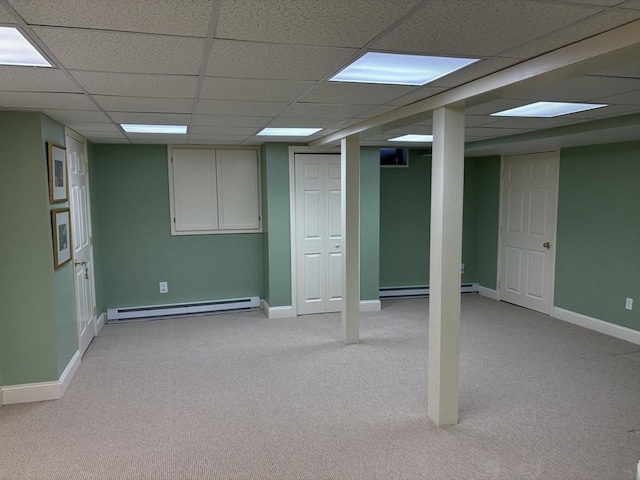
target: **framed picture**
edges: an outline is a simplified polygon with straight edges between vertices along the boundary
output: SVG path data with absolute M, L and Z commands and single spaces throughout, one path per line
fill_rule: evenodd
M 49 181 L 49 191 L 50 203 L 59 203 L 66 202 L 68 198 L 67 164 L 66 163 L 66 148 L 55 144 L 51 142 L 47 142 L 48 171 Z
M 71 260 L 71 255 L 72 247 L 71 243 L 70 208 L 62 208 L 60 209 L 54 209 L 51 211 L 53 235 L 54 257 L 54 268 L 57 269 Z

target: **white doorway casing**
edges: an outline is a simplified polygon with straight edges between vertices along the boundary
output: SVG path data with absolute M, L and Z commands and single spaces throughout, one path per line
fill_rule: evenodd
M 66 148 L 69 179 L 69 199 L 71 215 L 71 225 L 74 269 L 74 281 L 79 350 L 82 357 L 96 333 L 97 324 L 95 301 L 95 290 L 94 271 L 89 182 L 89 178 L 86 140 L 68 128 L 65 133 Z
M 498 299 L 547 314 L 552 314 L 554 289 L 559 162 L 559 151 L 523 155 L 509 156 L 502 157 L 500 207 L 500 243 L 498 259 Z

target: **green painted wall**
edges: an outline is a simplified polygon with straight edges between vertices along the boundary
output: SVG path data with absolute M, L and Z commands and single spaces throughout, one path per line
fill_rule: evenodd
M 377 300 L 379 296 L 380 248 L 380 182 L 379 149 L 375 147 L 361 147 L 360 170 L 360 236 L 360 244 L 361 270 L 360 282 L 361 300 Z
M 265 213 L 268 223 L 266 239 L 268 278 L 266 291 L 268 291 L 267 303 L 271 306 L 288 306 L 292 304 L 291 295 L 291 267 L 289 167 L 289 144 L 277 143 L 264 144 L 262 151 L 263 169 L 263 184 L 266 201 L 267 209 Z M 378 299 L 379 283 L 379 160 L 376 148 L 362 147 L 361 152 L 361 229 L 362 233 L 361 244 L 361 300 Z
M 562 308 L 640 331 L 640 141 L 616 144 L 571 148 L 561 150 L 557 239 L 555 293 L 555 305 Z M 634 309 L 630 311 L 624 308 L 626 296 L 634 299 Z
M 171 236 L 167 156 L 167 147 L 163 145 L 101 145 L 93 145 L 92 196 L 95 214 L 93 221 L 98 230 L 104 305 L 108 308 L 231 298 L 245 296 L 263 296 L 263 255 L 262 234 L 231 234 Z M 159 281 L 168 281 L 169 294 L 159 294 Z
M 476 206 L 475 210 L 476 218 L 476 281 L 482 286 L 492 289 L 497 289 L 497 269 L 499 214 L 500 182 L 500 156 L 474 158 L 470 161 L 476 165 Z
M 77 323 L 75 307 L 75 292 L 72 263 L 70 262 L 53 272 L 53 316 L 56 328 L 58 376 L 61 375 L 78 349 L 78 340 Z M 42 114 L 41 121 L 43 155 L 46 159 L 46 142 L 50 141 L 60 145 L 65 145 L 65 136 L 64 127 Z M 64 207 L 69 207 L 69 202 L 52 205 L 48 209 Z
M 408 168 L 380 168 L 380 285 L 384 287 L 399 286 L 428 285 L 429 281 L 431 158 L 427 150 L 410 150 Z M 478 213 L 479 197 L 485 198 L 486 194 L 484 187 L 478 184 L 478 177 L 484 169 L 484 162 L 479 158 L 465 159 L 462 261 L 465 265 L 465 271 L 461 278 L 461 282 L 476 282 L 479 275 L 477 261 L 478 254 L 484 255 L 486 246 L 477 244 Z
M 291 306 L 291 268 L 289 175 L 289 161 L 288 144 L 272 143 L 263 145 L 263 179 L 264 193 L 267 199 L 265 213 L 268 222 L 265 247 L 268 252 L 266 259 L 268 271 L 267 289 L 268 295 L 266 299 L 270 306 Z
M 56 380 L 77 348 L 75 325 L 72 271 L 68 264 L 54 273 L 53 264 L 53 252 L 47 176 L 45 141 L 49 139 L 64 143 L 63 131 L 59 125 L 38 113 L 16 112 L 0 112 L 0 235 L 0 385 L 12 385 Z
M 261 162 L 261 187 L 262 209 L 263 246 L 263 298 L 269 303 L 270 294 L 269 275 L 269 230 L 268 207 L 268 194 L 267 172 L 266 153 L 266 149 L 265 145 L 262 145 L 260 150 Z

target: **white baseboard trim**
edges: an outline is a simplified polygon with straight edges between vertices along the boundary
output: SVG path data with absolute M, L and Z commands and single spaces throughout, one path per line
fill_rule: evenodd
M 81 356 L 80 351 L 76 351 L 72 358 L 63 372 L 59 380 L 61 390 L 60 399 L 64 395 L 72 380 L 81 364 Z
M 496 290 L 481 286 L 480 287 L 479 285 L 478 290 L 479 295 L 496 300 L 498 300 L 498 294 L 497 290 Z
M 293 317 L 293 313 L 292 306 L 286 306 L 270 307 L 268 303 L 263 299 L 261 301 L 261 307 L 264 312 L 269 319 L 274 319 L 289 318 Z
M 380 311 L 381 309 L 381 301 L 379 300 L 361 300 L 360 303 L 360 312 Z
M 558 319 L 617 338 L 628 341 L 635 344 L 640 345 L 640 332 L 632 329 L 594 318 L 581 314 L 570 311 L 554 306 L 552 310 L 552 316 Z
M 98 318 L 96 322 L 96 336 L 99 334 L 106 322 L 106 312 L 103 312 Z
M 6 386 L 1 387 L 2 400 L 5 405 L 12 404 L 33 402 L 40 401 L 54 400 L 62 398 L 80 365 L 81 360 L 79 351 L 76 352 L 60 377 L 58 381 Z

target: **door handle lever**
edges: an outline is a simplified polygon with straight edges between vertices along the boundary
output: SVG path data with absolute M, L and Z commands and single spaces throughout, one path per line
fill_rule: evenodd
M 550 242 L 545 242 L 543 245 L 544 248 L 549 249 L 551 248 L 551 246 Z
M 86 261 L 82 260 L 80 260 L 74 259 L 74 265 L 77 266 L 82 266 L 86 265 Z

